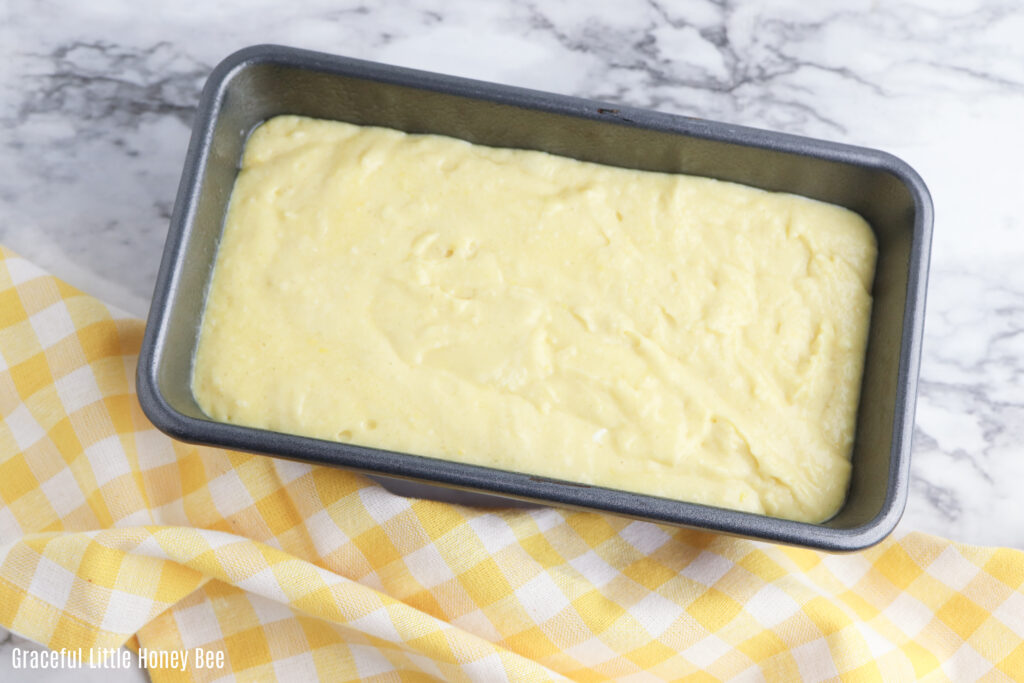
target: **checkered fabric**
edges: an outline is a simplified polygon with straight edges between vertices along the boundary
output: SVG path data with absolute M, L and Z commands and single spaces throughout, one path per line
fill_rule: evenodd
M 0 252 L 0 625 L 57 650 L 128 646 L 148 652 L 223 652 L 223 667 L 174 670 L 149 662 L 153 680 L 550 680 L 880 680 L 1024 680 L 1024 551 L 964 546 L 914 532 L 855 555 L 834 556 L 593 514 L 544 508 L 484 510 L 399 497 L 353 473 L 178 443 L 155 431 L 139 409 L 132 380 L 143 327 L 7 251 Z

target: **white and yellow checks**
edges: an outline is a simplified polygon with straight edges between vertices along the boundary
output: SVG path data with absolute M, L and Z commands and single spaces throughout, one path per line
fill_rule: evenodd
M 398 497 L 352 473 L 173 442 L 152 428 L 141 412 L 134 393 L 134 369 L 143 327 L 6 251 L 0 252 L 0 625 L 56 649 L 133 647 L 148 652 L 224 653 L 221 667 L 199 668 L 192 658 L 183 671 L 149 662 L 154 680 L 408 680 L 412 681 L 671 680 L 1024 680 L 1024 552 L 965 546 L 914 533 L 854 555 L 832 556 L 593 514 L 549 509 L 483 510 Z

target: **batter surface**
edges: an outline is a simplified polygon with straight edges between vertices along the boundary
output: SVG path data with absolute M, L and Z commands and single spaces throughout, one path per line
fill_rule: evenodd
M 845 496 L 868 324 L 876 249 L 872 231 L 861 217 L 841 207 L 702 178 L 619 169 L 531 151 L 488 148 L 449 138 L 286 116 L 272 119 L 257 129 L 248 142 L 218 253 L 194 367 L 193 392 L 204 412 L 218 420 L 808 521 L 822 521 L 838 510 Z

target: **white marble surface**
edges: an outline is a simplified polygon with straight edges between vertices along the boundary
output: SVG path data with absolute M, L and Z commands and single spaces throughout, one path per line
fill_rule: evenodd
M 1024 547 L 1024 505 L 1016 494 L 1024 485 L 1024 253 L 1024 221 L 1019 210 L 1024 181 L 1024 6 L 1014 0 L 773 2 L 743 3 L 731 0 L 669 0 L 626 3 L 433 0 L 360 4 L 356 2 L 165 2 L 159 11 L 133 0 L 93 0 L 83 3 L 5 0 L 0 13 L 0 241 L 81 287 L 140 316 L 147 308 L 199 90 L 212 65 L 238 47 L 272 42 L 880 148 L 904 158 L 922 174 L 934 197 L 936 217 L 910 500 L 901 528 L 928 531 L 964 542 Z M 0 679 L 8 679 L 11 641 L 0 647 Z

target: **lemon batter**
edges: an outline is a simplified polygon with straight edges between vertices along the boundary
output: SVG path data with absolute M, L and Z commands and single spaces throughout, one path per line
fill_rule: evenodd
M 218 420 L 807 521 L 823 521 L 839 508 L 845 496 L 867 332 L 876 249 L 872 231 L 860 216 L 837 206 L 710 179 L 619 169 L 532 151 L 488 148 L 449 138 L 287 116 L 271 119 L 252 133 L 232 196 L 208 298 L 194 367 L 193 392 L 203 411 Z

